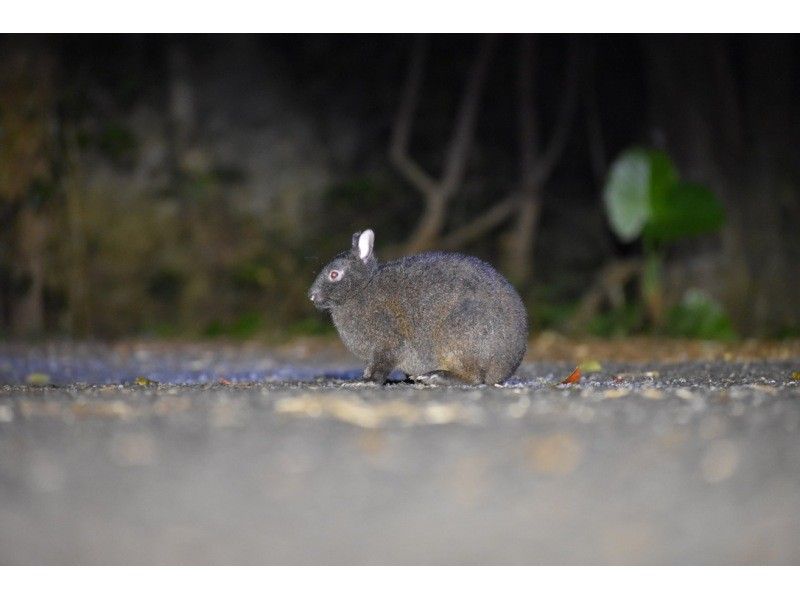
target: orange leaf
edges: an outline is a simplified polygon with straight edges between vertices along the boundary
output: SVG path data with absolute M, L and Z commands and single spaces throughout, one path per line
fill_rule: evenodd
M 580 367 L 576 367 L 570 375 L 560 382 L 560 384 L 573 384 L 579 382 L 582 376 L 581 372 Z

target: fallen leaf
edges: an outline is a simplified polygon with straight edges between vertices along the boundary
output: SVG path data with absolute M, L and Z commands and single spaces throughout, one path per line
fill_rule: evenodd
M 580 367 L 576 367 L 571 374 L 564 379 L 558 384 L 574 384 L 580 381 L 582 376 Z
M 601 363 L 597 360 L 592 359 L 588 359 L 581 362 L 578 367 L 582 372 L 591 373 L 595 372 L 599 372 L 603 370 Z
M 44 386 L 50 384 L 51 379 L 49 375 L 45 373 L 38 372 L 34 372 L 29 374 L 26 378 L 26 383 L 30 385 L 37 386 Z
M 220 377 L 218 380 L 219 384 L 224 385 L 232 385 L 232 382 L 229 380 L 223 377 Z
M 135 383 L 140 386 L 147 386 L 155 385 L 159 384 L 155 381 L 143 376 L 139 376 L 135 379 Z
M 793 371 L 791 374 L 791 379 L 795 381 L 800 381 L 800 370 L 796 371 Z

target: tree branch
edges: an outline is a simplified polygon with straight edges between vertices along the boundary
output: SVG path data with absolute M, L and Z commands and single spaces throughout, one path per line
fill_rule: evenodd
M 637 276 L 641 275 L 643 264 L 641 259 L 625 259 L 612 261 L 604 266 L 598 274 L 590 288 L 585 292 L 579 303 L 578 307 L 567 323 L 567 329 L 572 332 L 582 332 L 591 319 L 599 314 L 605 299 L 614 307 L 620 307 L 624 302 L 624 287 L 628 281 Z
M 473 66 L 470 79 L 458 114 L 454 131 L 447 153 L 441 185 L 441 194 L 446 198 L 452 195 L 461 184 L 474 135 L 476 117 L 496 39 L 496 35 L 486 35 L 482 40 L 478 53 Z
M 421 167 L 408 157 L 408 149 L 411 124 L 419 101 L 424 59 L 428 42 L 424 38 L 416 42 L 406 84 L 391 141 L 390 156 L 393 163 L 424 195 L 425 209 L 406 245 L 406 252 L 420 251 L 434 244 L 445 226 L 448 201 L 462 184 L 471 146 L 474 136 L 475 123 L 492 53 L 495 45 L 495 35 L 489 35 L 482 38 L 478 52 L 472 67 L 466 89 L 457 115 L 453 133 L 448 146 L 443 174 L 440 180 L 436 180 L 423 171 Z
M 480 215 L 458 229 L 450 233 L 441 240 L 440 245 L 446 249 L 454 249 L 463 246 L 484 234 L 493 228 L 501 224 L 517 209 L 520 200 L 517 195 L 512 195 L 493 206 Z
M 437 185 L 433 178 L 424 171 L 408 154 L 411 127 L 419 101 L 420 90 L 424 72 L 424 66 L 429 44 L 428 36 L 421 35 L 416 38 L 412 53 L 412 57 L 402 97 L 393 129 L 389 153 L 391 162 L 410 183 L 423 193 L 426 199 L 437 192 Z

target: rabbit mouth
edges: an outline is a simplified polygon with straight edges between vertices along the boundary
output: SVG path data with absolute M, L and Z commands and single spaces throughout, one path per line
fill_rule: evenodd
M 329 300 L 327 300 L 315 294 L 313 294 L 309 297 L 317 310 L 323 311 L 328 310 L 333 307 L 333 303 Z

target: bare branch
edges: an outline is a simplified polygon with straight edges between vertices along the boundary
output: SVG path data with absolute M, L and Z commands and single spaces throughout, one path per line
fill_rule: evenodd
M 623 289 L 629 280 L 641 274 L 644 263 L 638 259 L 628 259 L 612 261 L 602 268 L 591 287 L 586 291 L 580 301 L 577 309 L 566 324 L 569 331 L 576 332 L 583 331 L 589 321 L 599 313 L 605 300 L 612 305 L 621 301 L 620 297 L 624 296 Z
M 407 156 L 411 122 L 418 102 L 422 76 L 422 68 L 425 51 L 424 42 L 417 42 L 392 141 L 391 155 L 393 163 L 424 193 L 425 209 L 406 245 L 406 252 L 415 252 L 434 245 L 445 225 L 447 212 L 447 203 L 462 184 L 467 161 L 474 135 L 475 123 L 492 53 L 495 43 L 495 35 L 488 35 L 482 39 L 456 119 L 454 131 L 448 147 L 443 174 L 439 182 L 428 175 Z
M 486 35 L 482 40 L 478 53 L 473 66 L 470 79 L 458 114 L 454 131 L 448 150 L 441 186 L 442 196 L 447 197 L 453 194 L 462 182 L 466 165 L 474 135 L 475 122 L 488 70 L 488 66 L 493 52 L 496 41 L 496 35 Z
M 486 233 L 506 220 L 517 208 L 520 200 L 518 196 L 512 195 L 491 207 L 468 223 L 444 237 L 439 244 L 446 249 L 454 249 L 463 246 Z
M 390 146 L 390 159 L 394 166 L 407 178 L 409 182 L 421 191 L 426 198 L 436 193 L 437 185 L 433 178 L 429 175 L 414 161 L 408 155 L 411 127 L 419 101 L 420 90 L 424 73 L 424 64 L 429 44 L 428 36 L 421 35 L 416 37 L 412 53 L 412 57 L 402 97 L 393 130 Z
M 536 168 L 530 177 L 528 183 L 535 187 L 541 186 L 549 177 L 559 160 L 568 140 L 578 102 L 579 79 L 580 69 L 580 50 L 578 42 L 573 42 L 570 48 L 565 81 L 565 97 L 556 120 L 554 131 L 546 149 L 539 160 Z

